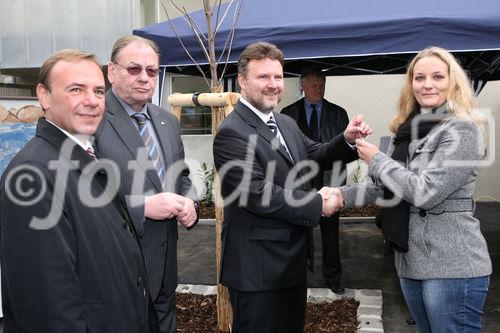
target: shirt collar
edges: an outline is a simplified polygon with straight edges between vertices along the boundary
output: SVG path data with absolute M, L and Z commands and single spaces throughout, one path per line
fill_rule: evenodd
M 127 113 L 130 117 L 134 115 L 138 111 L 133 110 L 131 106 L 128 104 L 120 97 L 113 91 L 113 92 Z M 148 119 L 150 119 L 150 117 L 148 113 L 147 104 L 148 103 L 146 103 L 140 112 L 145 114 Z
M 266 113 L 264 113 L 256 108 L 252 105 L 246 100 L 241 96 L 240 99 L 240 101 L 254 112 L 263 122 L 267 124 L 267 122 L 272 115 L 272 112 Z
M 89 135 L 79 134 L 72 134 L 60 127 L 50 120 L 46 118 L 46 120 L 57 128 L 61 131 L 68 137 L 81 147 L 83 149 L 86 151 L 88 148 L 92 148 L 92 146 L 90 142 L 90 137 Z
M 306 108 L 311 109 L 312 109 L 311 105 L 314 104 L 318 107 L 316 108 L 319 112 L 322 108 L 323 102 L 323 100 L 318 101 L 320 102 L 313 103 L 308 100 L 305 97 L 304 100 Z

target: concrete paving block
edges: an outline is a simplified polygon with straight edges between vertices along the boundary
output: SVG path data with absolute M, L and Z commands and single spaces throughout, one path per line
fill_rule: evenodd
M 352 298 L 356 299 L 355 294 L 356 296 L 356 289 L 354 289 L 346 288 L 344 294 L 338 295 L 341 298 Z
M 378 332 L 383 332 L 383 325 L 381 319 L 369 318 L 359 318 L 357 319 L 361 322 L 360 323 L 358 327 L 358 332 L 364 332 L 367 330 L 375 330 Z
M 326 288 L 308 288 L 307 298 L 307 302 L 316 303 L 330 303 L 335 300 L 339 299 L 339 297 L 330 290 Z
M 200 295 L 204 295 L 204 294 L 206 291 L 208 286 L 204 285 L 192 285 L 191 288 L 191 293 Z
M 364 306 L 368 306 L 378 308 L 382 308 L 382 295 L 375 292 L 370 292 L 368 293 L 365 288 L 365 290 L 356 290 L 355 295 L 355 299 L 357 299 Z
M 375 329 L 363 327 L 363 328 L 358 329 L 358 333 L 384 333 L 384 330 L 382 329 Z
M 185 284 L 179 284 L 176 289 L 176 292 L 179 293 L 190 293 L 191 291 L 191 286 L 193 285 Z
M 217 286 L 205 286 L 207 287 L 204 293 L 202 294 L 205 295 L 216 295 L 217 293 Z
M 359 305 L 357 313 L 358 313 L 358 316 L 378 316 L 378 318 L 381 318 L 382 314 L 382 308 L 376 308 L 363 306 Z

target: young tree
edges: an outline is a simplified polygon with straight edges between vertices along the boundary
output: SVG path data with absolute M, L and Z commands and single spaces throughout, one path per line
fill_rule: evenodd
M 166 14 L 172 30 L 177 37 L 180 44 L 205 80 L 212 93 L 222 93 L 224 76 L 227 68 L 230 56 L 238 18 L 240 14 L 241 7 L 243 0 L 231 0 L 224 4 L 225 8 L 223 8 L 222 0 L 214 0 L 212 5 L 211 0 L 203 0 L 203 7 L 205 14 L 205 21 L 206 33 L 201 28 L 199 22 L 195 22 L 185 8 L 177 5 L 174 0 L 169 0 L 172 5 L 178 12 L 191 29 L 206 58 L 210 69 L 208 78 L 201 65 L 196 62 L 190 51 L 185 45 L 176 28 L 171 21 L 167 8 L 161 3 Z M 217 303 L 218 325 L 219 330 L 225 331 L 229 331 L 232 320 L 232 315 L 228 291 L 224 286 L 218 283 L 217 290 Z M 221 265 L 222 243 L 221 238 L 223 218 L 223 208 L 222 198 L 220 194 L 220 180 L 216 174 L 216 191 L 215 195 L 216 213 L 216 246 L 217 280 L 219 280 L 220 269 Z M 231 19 L 231 28 L 223 47 L 218 53 L 215 47 L 216 38 L 223 20 Z M 220 107 L 212 106 L 212 134 L 215 135 L 225 116 L 226 107 Z M 215 13 L 215 21 L 212 20 Z M 222 70 L 218 71 L 221 65 Z M 236 100 L 231 105 L 235 104 Z

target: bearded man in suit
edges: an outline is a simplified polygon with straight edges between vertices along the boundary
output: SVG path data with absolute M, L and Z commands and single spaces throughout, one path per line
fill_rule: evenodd
M 357 155 L 353 144 L 355 139 L 369 134 L 372 130 L 363 121 L 361 116 L 356 116 L 344 132 L 325 144 L 315 142 L 306 137 L 290 117 L 274 112 L 284 93 L 283 54 L 275 45 L 264 42 L 259 42 L 247 46 L 240 56 L 238 62 L 238 82 L 241 89 L 241 97 L 234 110 L 223 122 L 216 135 L 213 149 L 215 165 L 221 179 L 221 192 L 224 199 L 224 221 L 222 234 L 223 250 L 221 274 L 221 283 L 228 287 L 233 311 L 233 333 L 302 333 L 304 328 L 307 282 L 307 262 L 312 260 L 312 227 L 317 225 L 322 215 L 331 216 L 342 204 L 328 187 L 313 192 L 310 180 L 318 163 L 324 168 L 331 166 L 334 160 L 340 159 L 346 162 L 356 159 Z

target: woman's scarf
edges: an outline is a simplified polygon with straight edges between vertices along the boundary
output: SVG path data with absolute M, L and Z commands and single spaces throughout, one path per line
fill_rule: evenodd
M 384 200 L 392 200 L 395 196 L 400 198 L 400 202 L 396 205 L 391 207 L 383 207 L 376 219 L 377 226 L 381 229 L 385 239 L 384 243 L 385 247 L 384 254 L 389 255 L 395 250 L 399 252 L 408 252 L 409 222 L 411 204 L 401 198 L 388 189 L 384 187 Z M 406 121 L 400 126 L 393 140 L 394 148 L 391 158 L 406 166 L 409 156 L 408 148 L 412 138 L 421 139 L 427 135 L 435 126 L 441 123 L 441 118 L 437 119 L 433 117 L 427 120 L 424 118 L 419 121 L 417 127 L 417 133 L 412 137 L 412 122 L 416 115 L 420 114 L 420 110 L 415 110 L 410 115 Z M 436 113 L 439 108 L 433 109 L 432 113 Z

